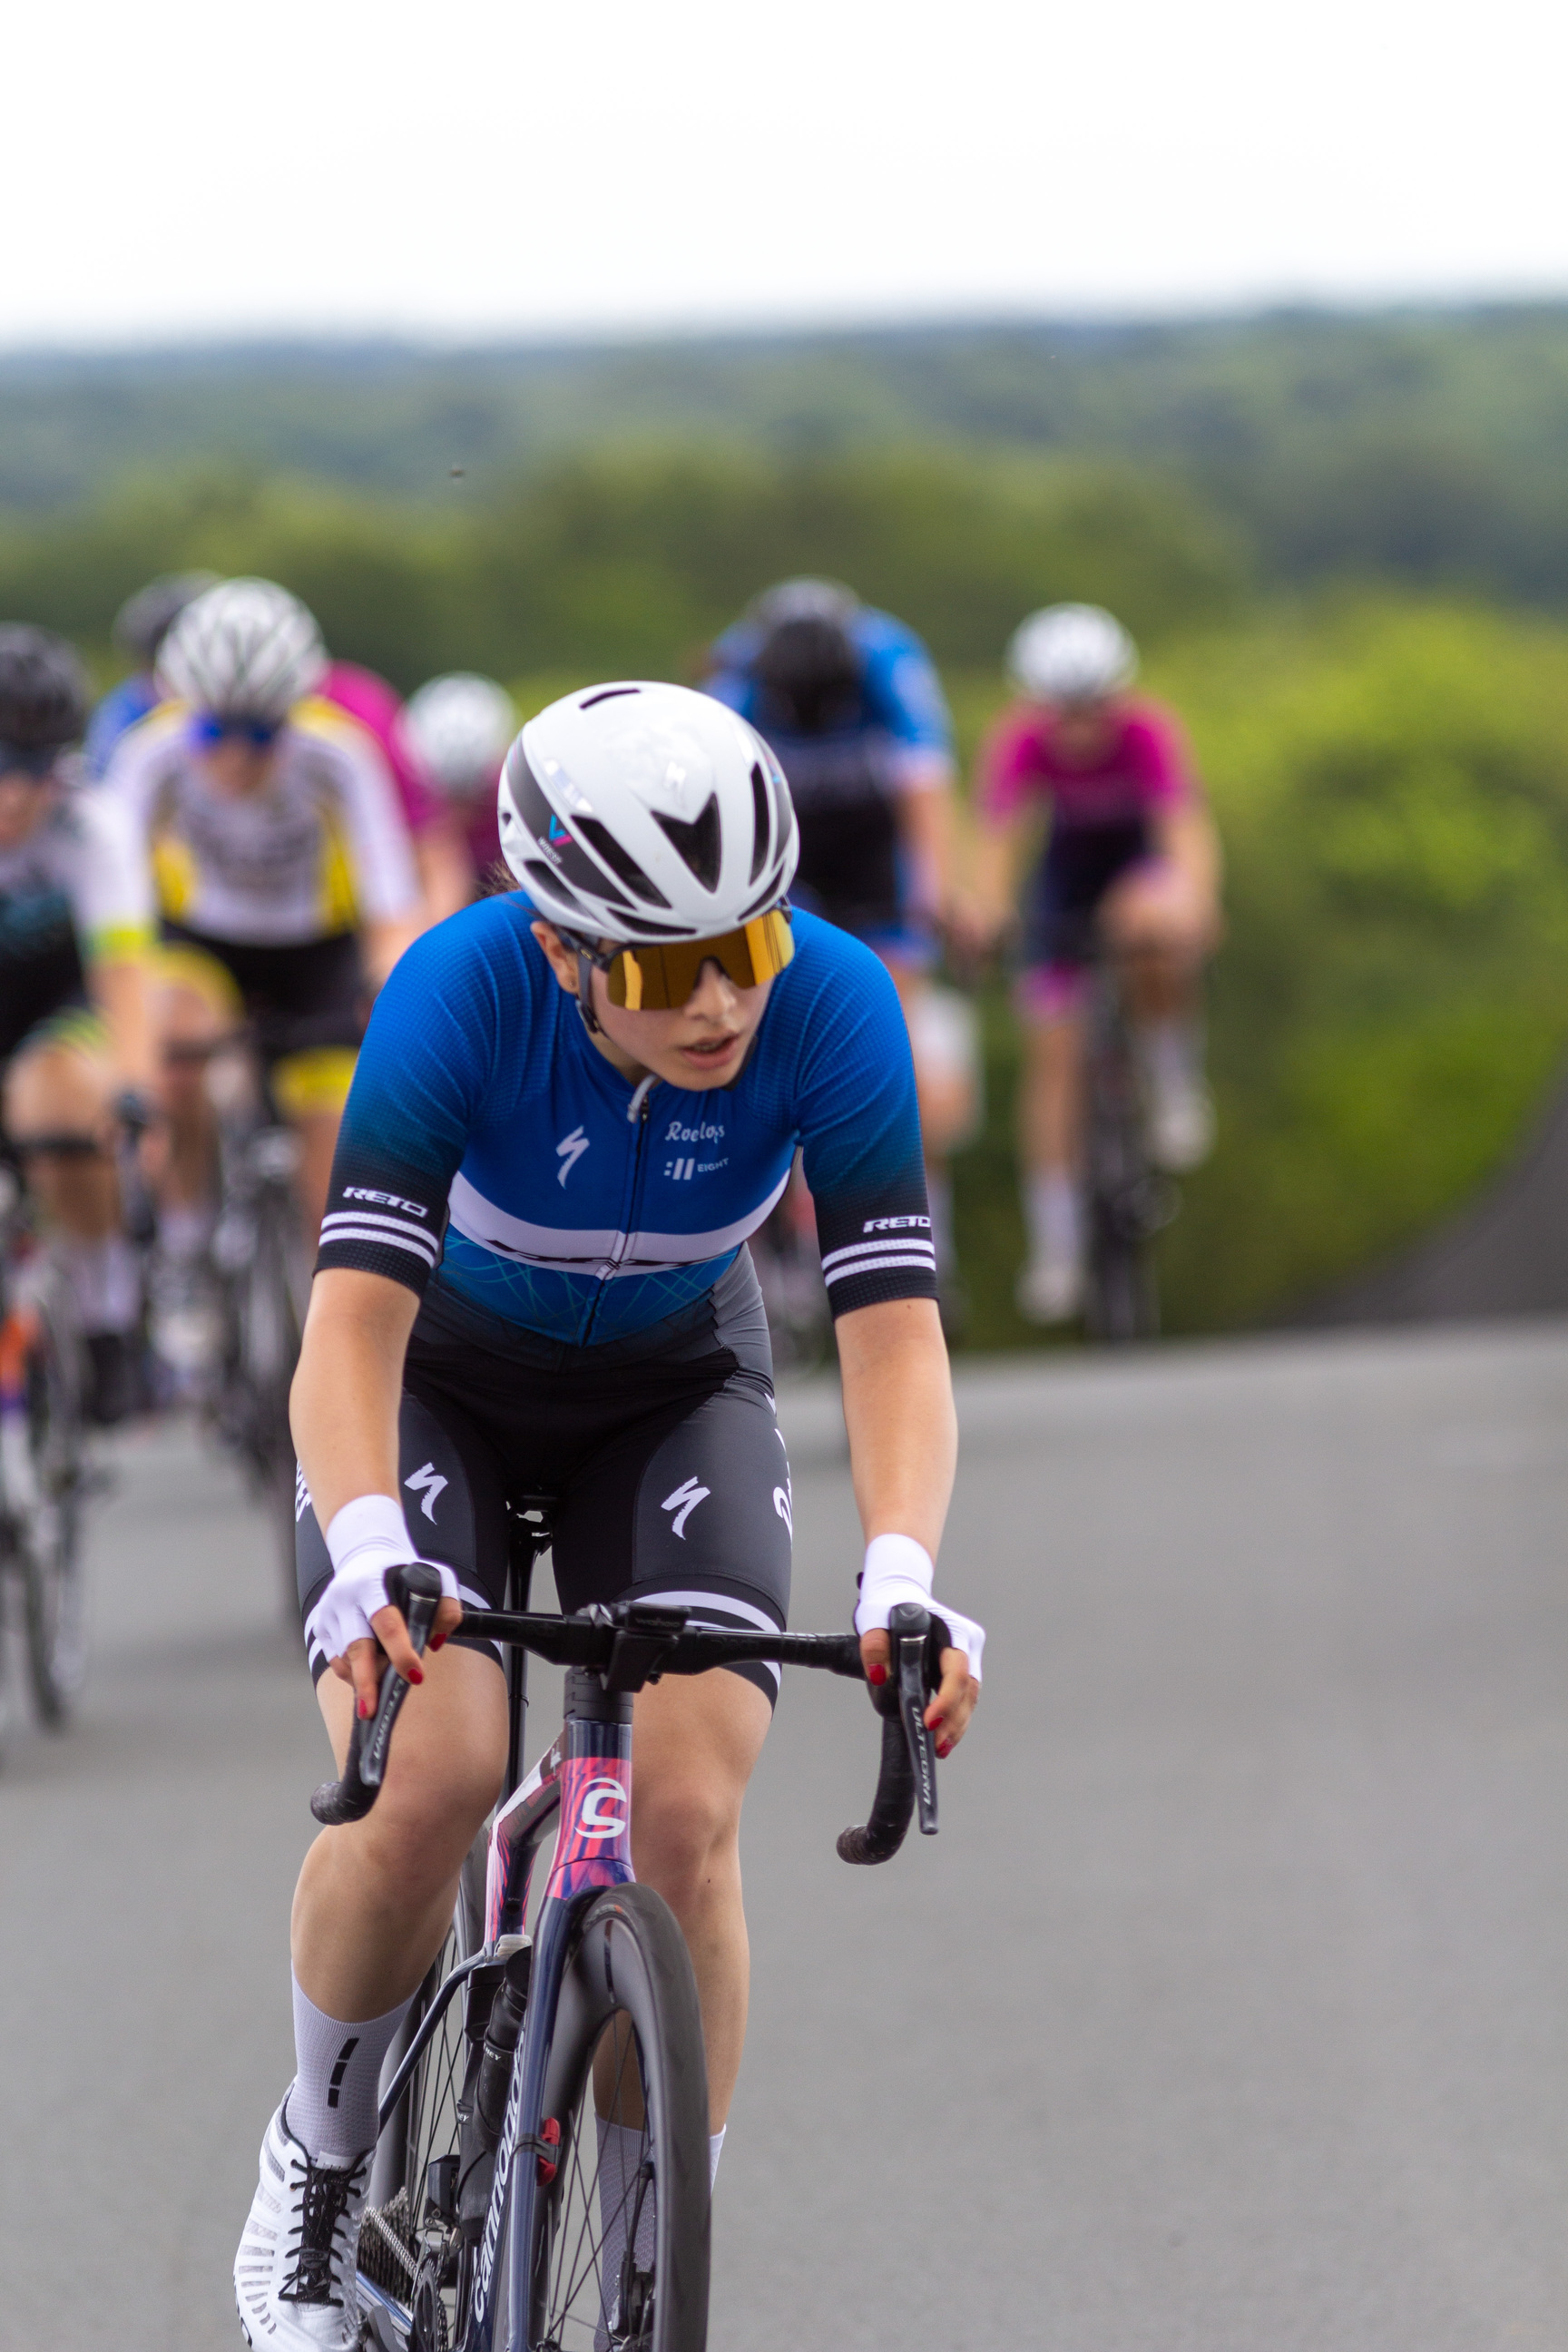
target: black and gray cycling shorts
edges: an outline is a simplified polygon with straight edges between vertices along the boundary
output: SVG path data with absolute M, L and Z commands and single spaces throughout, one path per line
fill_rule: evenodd
M 743 1251 L 702 1318 L 662 1333 L 658 1348 L 533 1349 L 523 1361 L 514 1335 L 432 1289 L 410 1342 L 401 1413 L 400 1477 L 409 1532 L 427 1559 L 454 1568 L 466 1607 L 506 1607 L 509 1553 L 508 1496 L 550 1494 L 556 1591 L 564 1612 L 628 1597 L 689 1608 L 702 1622 L 773 1629 L 786 1624 L 791 1575 L 791 1488 L 787 1455 L 775 1419 L 765 1328 L 749 1258 Z M 301 1481 L 297 1514 L 297 1560 L 302 1622 L 309 1616 L 331 1570 L 324 1541 Z M 773 1664 L 733 1667 L 775 1701 L 781 1675 Z M 494 1646 L 461 1630 L 453 1639 L 500 1658 Z M 318 1680 L 328 1661 L 312 1645 L 310 1669 Z

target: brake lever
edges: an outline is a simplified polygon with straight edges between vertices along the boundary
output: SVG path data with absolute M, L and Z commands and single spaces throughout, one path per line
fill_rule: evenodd
M 913 1603 L 899 1603 L 890 1612 L 889 1631 L 892 1651 L 896 1702 L 912 1769 L 919 1827 L 922 1835 L 934 1835 L 939 1832 L 935 1742 L 924 1720 L 926 1704 L 937 1685 L 931 1677 L 935 1622 L 929 1612 Z
M 383 1675 L 375 1715 L 367 1721 L 355 1713 L 342 1780 L 319 1787 L 310 1800 L 313 1816 L 326 1826 L 361 1821 L 373 1806 L 384 1778 L 393 1728 L 411 1685 L 389 1664 Z M 433 1570 L 413 1563 L 409 1568 L 389 1571 L 386 1580 L 388 1601 L 402 1611 L 416 1654 L 423 1656 L 441 1597 L 440 1579 Z
M 440 1580 L 435 1571 L 416 1564 L 389 1573 L 386 1581 L 389 1601 L 404 1613 L 410 1643 L 417 1656 L 424 1654 L 441 1596 Z M 390 1669 L 384 1676 L 376 1711 L 367 1731 L 359 1760 L 360 1778 L 367 1786 L 379 1789 L 384 1774 L 393 1727 L 410 1686 L 406 1679 Z

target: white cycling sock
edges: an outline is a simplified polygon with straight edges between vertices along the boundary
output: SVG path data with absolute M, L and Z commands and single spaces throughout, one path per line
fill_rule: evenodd
M 292 1984 L 297 2074 L 285 2101 L 288 2129 L 303 2146 L 312 2161 L 345 2168 L 375 2144 L 378 2128 L 379 2085 L 382 2064 L 410 2006 L 406 2000 L 381 2017 L 360 2022 L 334 2021 L 317 2009 L 294 1978 Z
M 70 1239 L 63 1244 L 73 1298 L 84 1332 L 127 1332 L 134 1327 L 141 1307 L 140 1276 L 136 1255 L 124 1234 L 111 1234 L 92 1243 Z
M 1156 1092 L 1184 1092 L 1198 1083 L 1202 1074 L 1204 1037 L 1202 1023 L 1190 1017 L 1149 1023 L 1139 1031 L 1139 1042 L 1148 1082 Z
M 716 2175 L 728 2126 L 720 2128 L 718 2132 L 710 2135 L 709 2142 L 710 2158 L 710 2193 L 716 2179 Z
M 1023 1198 L 1032 1261 L 1075 1262 L 1081 1255 L 1083 1222 L 1080 1192 L 1076 1179 L 1060 1171 L 1051 1171 L 1029 1176 Z

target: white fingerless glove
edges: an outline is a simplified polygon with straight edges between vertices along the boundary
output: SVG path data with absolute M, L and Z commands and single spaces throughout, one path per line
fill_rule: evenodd
M 910 1601 L 941 1617 L 949 1626 L 952 1646 L 964 1651 L 971 1676 L 978 1684 L 985 1636 L 983 1626 L 931 1597 L 934 1569 L 930 1556 L 915 1539 L 889 1532 L 873 1538 L 867 1548 L 853 1623 L 858 1633 L 888 1626 L 893 1607 Z
M 385 1581 L 388 1571 L 418 1563 L 433 1568 L 440 1579 L 444 1596 L 459 1598 L 456 1571 L 440 1562 L 423 1561 L 419 1549 L 408 1536 L 402 1506 L 390 1496 L 374 1493 L 358 1497 L 340 1508 L 325 1529 L 325 1539 L 334 1571 L 306 1622 L 307 1643 L 318 1643 L 330 1662 L 344 1655 L 353 1641 L 374 1638 L 370 1619 L 390 1604 Z

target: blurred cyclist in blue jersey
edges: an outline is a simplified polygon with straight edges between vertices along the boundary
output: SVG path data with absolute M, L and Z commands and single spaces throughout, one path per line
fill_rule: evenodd
M 964 1001 L 931 984 L 942 931 L 955 912 L 954 762 L 950 716 L 934 667 L 918 635 L 891 615 L 862 604 L 849 589 L 830 581 L 799 577 L 768 589 L 715 646 L 706 690 L 749 719 L 774 749 L 787 779 L 799 822 L 801 851 L 794 900 L 865 941 L 889 968 L 902 1003 L 915 1061 L 931 1211 L 942 1275 L 952 1273 L 949 1154 L 973 1129 L 978 1108 L 974 1030 Z
M 159 705 L 164 697 L 155 677 L 157 656 L 166 635 L 185 608 L 216 582 L 216 575 L 204 570 L 162 575 L 148 583 L 123 604 L 113 623 L 113 639 L 132 659 L 137 667 L 101 698 L 91 714 L 84 746 L 85 767 L 93 778 L 102 777 L 120 738 Z

